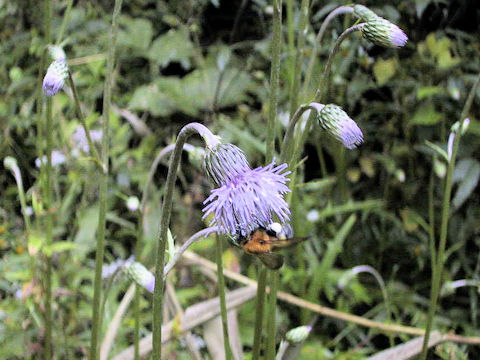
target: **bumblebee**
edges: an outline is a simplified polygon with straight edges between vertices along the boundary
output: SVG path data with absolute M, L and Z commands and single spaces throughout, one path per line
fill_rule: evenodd
M 305 240 L 308 238 L 297 238 L 293 237 L 293 232 L 290 225 L 282 225 L 274 222 L 266 227 L 260 227 L 251 232 L 248 236 L 237 238 L 236 243 L 242 248 L 245 253 L 256 256 L 269 268 L 273 270 L 279 269 L 284 264 L 284 258 L 282 255 L 274 253 L 275 250 L 292 246 Z

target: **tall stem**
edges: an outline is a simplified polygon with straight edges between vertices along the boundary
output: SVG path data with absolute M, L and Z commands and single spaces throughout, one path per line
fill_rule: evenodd
M 272 55 L 270 81 L 270 93 L 268 126 L 266 160 L 268 164 L 273 158 L 275 143 L 275 121 L 277 109 L 279 80 L 280 72 L 280 57 L 282 37 L 281 29 L 282 25 L 282 0 L 273 0 L 273 36 Z M 275 311 L 270 309 L 268 316 L 268 321 L 269 325 L 267 335 L 275 340 Z M 271 277 L 269 301 L 269 306 L 276 308 L 276 295 L 275 276 Z M 261 289 L 257 289 L 257 294 L 260 296 L 257 305 L 257 310 L 256 317 L 263 315 L 263 311 L 260 307 L 264 302 L 261 298 L 265 296 L 265 288 L 263 288 L 263 293 L 259 293 Z M 256 320 L 261 326 L 261 319 Z M 273 344 L 273 354 L 276 352 Z
M 261 345 L 262 341 L 262 336 L 264 313 L 264 309 L 266 294 L 265 287 L 266 289 L 266 284 L 267 270 L 265 266 L 259 264 L 259 270 L 257 284 L 256 309 L 255 323 L 254 336 L 254 340 L 252 354 L 252 360 L 258 360 L 260 356 Z
M 163 298 L 164 278 L 163 273 L 164 269 L 166 242 L 167 244 L 167 235 L 170 219 L 174 189 L 177 172 L 179 166 L 182 149 L 188 137 L 195 133 L 199 133 L 201 135 L 208 130 L 203 125 L 196 123 L 191 123 L 186 125 L 180 130 L 173 153 L 170 159 L 166 183 L 166 188 L 162 206 L 162 213 L 160 223 L 159 236 L 157 244 L 155 272 L 155 287 L 153 299 L 153 352 L 152 359 L 157 360 L 161 360 L 161 330 L 163 315 L 162 306 L 163 308 Z
M 51 174 L 52 170 L 52 165 L 51 158 L 53 137 L 52 132 L 52 100 L 49 96 L 47 99 L 45 124 L 46 148 L 46 152 L 47 162 L 45 170 L 44 187 L 44 202 L 47 210 L 46 223 L 46 244 L 50 249 L 53 241 L 53 214 L 51 210 L 52 204 L 52 195 L 53 191 Z M 52 357 L 52 295 L 52 263 L 51 254 L 45 254 L 45 298 L 45 359 L 50 360 Z M 51 35 L 50 26 L 52 15 L 51 3 L 50 0 L 45 0 L 45 40 L 48 45 L 51 41 Z M 42 156 L 39 158 L 42 160 Z
M 311 80 L 316 59 L 317 59 L 318 52 L 325 33 L 328 26 L 334 18 L 342 14 L 349 13 L 353 13 L 353 8 L 348 6 L 341 6 L 330 12 L 323 22 L 315 39 L 312 51 L 310 57 L 303 87 L 303 92 L 307 91 L 310 85 Z
M 282 7 L 281 0 L 274 0 L 273 9 L 273 24 L 272 55 L 270 79 L 269 113 L 268 114 L 268 126 L 266 150 L 266 159 L 268 164 L 273 158 L 275 143 L 275 122 L 278 99 L 278 93 L 280 69 L 280 61 L 281 43 Z
M 460 121 L 460 125 L 457 130 L 450 159 L 448 165 L 444 191 L 441 217 L 440 238 L 437 254 L 436 264 L 432 272 L 432 284 L 427 322 L 423 344 L 421 359 L 425 360 L 428 352 L 428 344 L 434 316 L 438 302 L 438 298 L 441 286 L 441 281 L 445 259 L 445 251 L 448 229 L 448 222 L 449 218 L 452 184 L 452 179 L 455 167 L 456 157 L 462 133 L 463 124 L 466 116 L 472 104 L 476 90 L 480 83 L 480 73 L 469 93 L 468 97 L 462 111 Z
M 115 58 L 115 49 L 118 18 L 120 14 L 122 4 L 122 0 L 115 0 L 112 22 L 108 46 L 107 65 L 103 102 L 102 121 L 102 150 L 101 154 L 102 168 L 99 191 L 99 217 L 97 235 L 97 240 L 95 264 L 95 269 L 92 326 L 89 359 L 93 360 L 98 358 L 98 343 L 102 320 L 101 317 L 101 305 L 102 279 L 101 277 L 104 253 L 104 247 L 106 220 L 106 215 L 109 167 L 109 119 L 113 74 Z
M 300 14 L 299 28 L 298 32 L 297 41 L 295 61 L 295 66 L 294 70 L 293 79 L 290 90 L 290 114 L 293 115 L 297 108 L 298 104 L 298 94 L 300 86 L 302 69 L 303 57 L 303 52 L 304 48 L 308 24 L 309 4 L 309 0 L 302 0 Z
M 232 360 L 232 355 L 230 347 L 228 331 L 228 324 L 226 304 L 225 295 L 225 281 L 223 272 L 222 251 L 222 239 L 217 235 L 215 235 L 216 249 L 217 277 L 218 275 L 218 288 L 220 303 L 223 334 L 224 349 L 225 353 L 225 358 L 228 360 Z
M 270 285 L 267 310 L 268 308 L 267 319 L 268 319 L 267 326 L 267 333 L 266 356 L 266 360 L 275 360 L 276 342 L 276 301 L 279 277 L 278 270 L 267 270 L 270 278 Z

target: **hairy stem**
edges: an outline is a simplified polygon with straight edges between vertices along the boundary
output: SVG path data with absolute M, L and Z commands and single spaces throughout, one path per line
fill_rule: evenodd
M 94 293 L 93 300 L 92 323 L 92 329 L 90 342 L 89 359 L 93 360 L 98 358 L 98 343 L 102 320 L 101 318 L 102 272 L 106 222 L 108 180 L 109 172 L 108 166 L 109 156 L 109 118 L 114 66 L 115 58 L 115 50 L 117 27 L 117 23 L 120 13 L 122 4 L 122 0 L 115 0 L 115 2 L 108 46 L 107 64 L 105 84 L 103 100 L 102 121 L 102 151 L 101 155 L 102 167 L 99 190 L 99 213 L 97 235 L 97 241 L 95 263 Z
M 340 15 L 353 12 L 353 8 L 348 6 L 340 6 L 332 11 L 328 15 L 323 22 L 315 39 L 313 47 L 308 64 L 304 83 L 303 88 L 303 92 L 308 91 L 312 77 L 315 63 L 317 59 L 319 49 L 325 33 L 328 26 L 334 18 Z
M 53 240 L 53 222 L 52 201 L 53 187 L 51 174 L 52 168 L 51 156 L 53 143 L 52 127 L 52 100 L 49 96 L 47 99 L 45 124 L 46 150 L 47 163 L 45 169 L 45 176 L 43 179 L 44 203 L 47 210 L 46 223 L 46 243 L 47 247 L 51 247 Z M 45 359 L 51 359 L 53 350 L 52 343 L 52 262 L 51 254 L 45 254 L 45 314 Z M 45 40 L 48 45 L 51 41 L 51 32 L 50 30 L 52 14 L 51 4 L 50 0 L 45 0 Z M 40 154 L 41 162 L 43 159 L 42 153 Z M 38 104 L 40 108 L 42 106 Z
M 225 295 L 225 281 L 223 272 L 222 251 L 222 239 L 220 239 L 218 235 L 215 235 L 216 249 L 217 277 L 218 275 L 218 290 L 220 302 L 223 337 L 225 356 L 227 360 L 232 360 L 232 355 L 230 347 L 228 329 L 228 324 L 226 304 Z
M 454 140 L 452 152 L 448 165 L 443 197 L 441 218 L 440 237 L 435 267 L 432 270 L 432 284 L 427 321 L 421 357 L 422 360 L 427 359 L 428 349 L 428 344 L 441 286 L 443 269 L 445 261 L 445 250 L 448 231 L 448 223 L 450 210 L 450 206 L 452 186 L 452 179 L 455 167 L 455 162 L 460 140 L 462 135 L 462 130 L 465 117 L 471 107 L 476 90 L 480 82 L 480 74 L 479 74 L 469 94 L 461 113 L 460 125 L 456 131 L 456 135 Z
M 179 132 L 173 153 L 170 159 L 166 183 L 166 188 L 162 206 L 162 213 L 160 223 L 159 236 L 157 244 L 155 272 L 156 276 L 153 303 L 153 353 L 152 358 L 155 360 L 161 360 L 161 329 L 163 317 L 163 313 L 162 309 L 163 305 L 164 272 L 165 252 L 167 240 L 167 235 L 170 219 L 175 182 L 178 168 L 180 163 L 181 153 L 184 145 L 186 141 L 192 134 L 197 133 L 203 136 L 206 132 L 210 133 L 209 130 L 199 123 L 191 123 L 184 126 Z
M 58 45 L 62 42 L 67 22 L 68 24 L 68 19 L 72 8 L 73 2 L 73 0 L 68 0 L 67 6 L 65 11 L 60 29 L 58 33 L 56 44 Z
M 298 95 L 300 86 L 302 69 L 304 49 L 307 30 L 308 24 L 309 6 L 309 0 L 302 0 L 300 14 L 300 18 L 297 39 L 295 62 L 293 77 L 293 79 L 290 90 L 290 113 L 292 116 L 298 106 Z
M 282 38 L 281 39 L 282 13 L 281 0 L 274 0 L 273 9 L 273 28 L 272 51 L 270 82 L 269 108 L 268 119 L 267 142 L 266 147 L 266 159 L 267 163 L 271 162 L 273 158 L 275 145 L 275 123 L 278 99 L 278 94 L 280 70 L 280 57 Z
M 267 270 L 265 266 L 259 264 L 258 283 L 257 287 L 256 306 L 255 324 L 254 333 L 254 338 L 252 354 L 252 360 L 258 360 L 260 356 L 262 337 L 263 324 L 266 293 L 265 289 L 266 285 Z
M 266 356 L 266 360 L 275 360 L 276 342 L 276 311 L 277 291 L 278 287 L 279 275 L 278 270 L 268 270 L 269 275 L 270 279 L 270 288 L 267 307 L 268 311 L 267 316 L 267 333 Z

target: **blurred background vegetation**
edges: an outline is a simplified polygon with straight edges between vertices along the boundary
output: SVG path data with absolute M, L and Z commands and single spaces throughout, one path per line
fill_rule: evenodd
M 369 264 L 379 272 L 386 283 L 394 321 L 421 328 L 425 325 L 430 287 L 427 192 L 431 176 L 434 182 L 435 206 L 439 215 L 446 165 L 424 144 L 427 140 L 445 149 L 450 127 L 459 117 L 468 92 L 480 70 L 480 2 L 473 0 L 397 0 L 388 2 L 374 0 L 361 2 L 403 28 L 410 40 L 402 50 L 382 49 L 354 36 L 344 42 L 335 62 L 327 101 L 341 105 L 364 131 L 365 143 L 357 150 L 348 152 L 316 130 L 311 131 L 303 155 L 302 180 L 295 195 L 292 212 L 297 235 L 313 237 L 300 251 L 292 250 L 281 273 L 281 289 L 333 308 L 382 321 L 387 319 L 385 302 L 375 279 L 364 274 L 340 287 L 339 283 L 353 266 Z M 109 184 L 106 262 L 127 258 L 134 253 L 137 215 L 125 206 L 128 196 L 140 197 L 151 165 L 159 150 L 171 143 L 179 129 L 188 122 L 201 121 L 226 140 L 241 147 L 255 166 L 264 164 L 271 32 L 271 8 L 265 0 L 241 1 L 195 0 L 173 1 L 136 0 L 124 2 L 118 39 L 111 135 L 111 175 Z M 75 131 L 79 125 L 70 96 L 69 88 L 54 97 L 54 148 L 62 152 L 68 160 L 55 168 L 55 239 L 64 243 L 54 249 L 55 352 L 59 358 L 83 357 L 88 346 L 91 311 L 94 250 L 98 208 L 97 197 L 98 176 L 91 162 L 75 155 Z M 18 161 L 30 207 L 39 193 L 36 145 L 36 94 L 39 60 L 43 47 L 43 9 L 35 1 L 0 1 L 0 94 L 0 158 L 13 155 Z M 0 358 L 40 357 L 42 337 L 42 290 L 27 271 L 29 254 L 36 257 L 42 244 L 25 249 L 25 232 L 13 176 L 2 167 L 0 174 Z M 444 278 L 446 282 L 462 279 L 480 280 L 480 194 L 476 188 L 480 175 L 480 90 L 470 112 L 471 126 L 462 141 L 456 171 Z M 111 1 L 75 1 L 66 29 L 64 47 L 91 129 L 99 129 Z M 301 359 L 359 359 L 389 346 L 387 334 L 320 317 L 303 348 Z M 201 207 L 211 187 L 198 164 L 185 156 L 175 196 L 172 230 L 178 243 L 205 226 L 201 219 Z M 467 335 L 478 334 L 478 287 L 466 287 L 443 292 L 434 327 Z M 193 268 L 179 267 L 171 279 L 183 308 L 216 295 L 216 285 Z M 165 161 L 157 170 L 147 204 L 144 252 L 137 255 L 147 267 L 153 265 L 153 240 L 157 231 L 162 191 L 167 169 Z M 326 14 L 344 2 L 313 1 L 305 53 L 308 60 L 317 32 Z M 327 31 L 313 72 L 317 81 L 334 40 L 353 20 L 349 15 L 334 21 Z M 278 129 L 282 130 L 288 117 L 289 62 L 293 60 L 284 37 Z M 309 313 L 280 302 L 279 336 L 310 319 Z M 230 247 L 223 256 L 227 267 L 255 278 L 255 260 Z M 478 359 L 480 349 L 446 342 L 434 354 L 443 359 Z M 240 308 L 240 339 L 246 351 L 252 346 L 254 301 Z M 104 324 L 109 323 L 128 285 L 125 279 L 113 283 L 106 304 Z M 117 353 L 132 343 L 133 317 L 128 312 L 112 352 Z M 142 335 L 151 330 L 151 297 L 142 298 Z M 215 255 L 212 238 L 195 244 L 193 250 L 210 259 Z M 60 27 L 66 1 L 54 1 L 53 36 Z M 167 350 L 182 360 L 191 355 L 178 341 Z M 337 234 L 350 213 L 358 215 L 343 237 Z M 314 82 L 299 96 L 302 103 L 313 99 Z M 295 24 L 299 17 L 299 2 L 295 2 Z M 42 216 L 35 208 L 31 217 Z M 239 286 L 228 280 L 229 289 Z M 411 338 L 401 335 L 396 342 Z

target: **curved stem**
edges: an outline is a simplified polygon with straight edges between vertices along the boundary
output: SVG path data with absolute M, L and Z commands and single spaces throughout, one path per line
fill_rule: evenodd
M 334 18 L 340 15 L 353 12 L 353 8 L 348 6 L 340 6 L 332 11 L 328 15 L 323 22 L 315 39 L 311 55 L 309 61 L 303 87 L 303 92 L 307 91 L 310 85 L 311 80 L 316 59 L 317 59 L 318 52 L 325 33 L 328 26 Z
M 213 233 L 219 231 L 218 227 L 214 226 L 199 231 L 193 235 L 186 241 L 184 243 L 175 253 L 175 255 L 164 268 L 163 276 L 166 277 L 180 259 L 185 251 L 194 243 L 202 238 L 206 237 Z
M 365 272 L 371 274 L 376 280 L 381 290 L 384 300 L 387 313 L 387 322 L 391 323 L 392 318 L 392 314 L 390 305 L 390 301 L 388 295 L 385 283 L 383 279 L 377 270 L 371 266 L 367 265 L 361 265 L 353 268 L 352 271 L 356 274 L 361 272 Z M 393 347 L 394 345 L 393 338 L 391 333 L 389 333 L 390 346 Z
M 167 239 L 167 233 L 169 225 L 172 205 L 173 195 L 177 171 L 179 166 L 182 149 L 186 141 L 192 134 L 197 133 L 204 136 L 207 132 L 211 134 L 209 130 L 204 126 L 198 123 L 191 123 L 184 126 L 179 133 L 172 156 L 171 155 L 166 183 L 166 188 L 162 208 L 162 212 L 159 232 L 160 232 L 157 244 L 155 272 L 156 276 L 153 304 L 153 360 L 161 360 L 161 335 L 163 296 L 164 281 L 163 272 L 165 257 L 165 251 Z
M 317 88 L 314 101 L 320 103 L 329 86 L 329 76 L 331 71 L 331 67 L 335 56 L 339 49 L 341 44 L 347 37 L 356 32 L 361 30 L 365 23 L 361 23 L 352 26 L 344 31 L 337 39 L 334 46 L 330 52 L 329 56 Z M 294 168 L 297 162 L 303 148 L 303 146 L 309 134 L 311 126 L 315 118 L 314 113 L 311 113 L 307 121 L 304 129 L 297 136 L 295 148 L 293 151 L 293 156 L 289 159 L 290 167 Z
M 89 359 L 93 360 L 98 358 L 98 343 L 102 320 L 101 315 L 102 276 L 101 278 L 104 253 L 104 247 L 106 220 L 106 213 L 109 169 L 108 171 L 109 151 L 109 118 L 112 84 L 115 56 L 115 48 L 117 28 L 117 22 L 120 12 L 122 4 L 122 0 L 115 0 L 108 50 L 106 75 L 103 101 L 102 120 L 102 129 L 103 133 L 102 140 L 102 152 L 101 156 L 102 164 L 102 169 L 99 190 L 99 217 L 97 235 L 97 241 L 95 263 L 94 294 L 93 299 L 92 329 L 90 342 Z
M 428 352 L 428 344 L 434 316 L 436 309 L 441 285 L 441 281 L 445 259 L 445 251 L 448 229 L 448 224 L 450 208 L 451 194 L 453 184 L 452 180 L 455 167 L 455 162 L 460 140 L 462 135 L 462 131 L 465 118 L 472 104 L 476 90 L 480 83 L 480 73 L 469 93 L 461 114 L 460 125 L 457 129 L 452 151 L 448 165 L 444 191 L 441 217 L 440 238 L 436 262 L 435 270 L 432 276 L 432 284 L 427 322 L 422 350 L 421 359 L 425 360 Z

